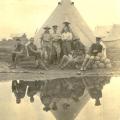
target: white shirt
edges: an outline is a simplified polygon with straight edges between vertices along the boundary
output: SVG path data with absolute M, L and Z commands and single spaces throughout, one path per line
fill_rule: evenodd
M 66 40 L 71 41 L 73 37 L 72 34 L 73 33 L 68 32 L 64 33 L 66 32 L 62 33 L 62 36 L 61 37 L 63 41 Z
M 102 40 L 100 43 L 101 44 L 103 48 L 102 53 L 103 57 L 107 58 L 105 57 L 107 57 L 106 52 L 106 46 L 103 42 Z

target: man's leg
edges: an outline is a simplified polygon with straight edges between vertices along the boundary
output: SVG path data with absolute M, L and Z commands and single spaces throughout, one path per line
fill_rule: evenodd
M 51 63 L 51 58 L 52 48 L 51 44 L 48 44 L 46 49 L 47 53 L 47 57 L 48 63 Z
M 95 57 L 93 56 L 92 55 L 84 68 L 87 69 L 90 64 L 94 61 Z
M 85 67 L 90 58 L 90 55 L 87 54 L 85 57 L 85 58 L 82 65 L 81 70 L 84 70 Z
M 12 53 L 12 63 L 14 64 L 16 61 L 16 53 Z
M 51 59 L 51 63 L 55 64 L 56 60 L 56 52 L 57 54 L 56 49 L 54 42 L 52 46 Z
M 59 42 L 56 47 L 57 59 L 57 63 L 61 62 L 60 61 L 60 58 L 61 50 Z
M 71 41 L 67 41 L 66 44 L 67 53 L 68 55 L 71 51 L 72 50 L 71 45 Z
M 45 64 L 40 58 L 39 60 L 39 64 L 44 70 L 48 70 L 48 69 Z
M 67 55 L 67 50 L 66 41 L 62 41 L 62 44 L 63 56 L 66 55 Z
M 60 63 L 59 67 L 61 68 L 69 59 L 67 55 L 64 55 Z
M 16 68 L 16 62 L 17 54 L 16 53 L 12 53 L 12 62 L 10 66 L 8 67 L 15 68 Z
M 69 65 L 73 65 L 74 64 L 74 60 L 73 59 L 71 60 L 66 61 L 65 65 L 64 63 L 63 66 L 60 68 L 63 69 L 69 66 Z

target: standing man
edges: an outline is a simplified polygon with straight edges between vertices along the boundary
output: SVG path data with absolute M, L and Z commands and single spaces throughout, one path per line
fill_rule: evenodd
M 51 58 L 52 44 L 52 35 L 51 35 L 49 30 L 52 29 L 48 26 L 47 26 L 43 28 L 45 29 L 43 30 L 45 30 L 41 37 L 41 42 L 43 53 L 43 57 L 45 60 L 45 56 L 47 53 L 47 60 L 49 64 L 51 62 Z
M 63 55 L 68 55 L 72 50 L 72 42 L 73 36 L 68 27 L 65 27 L 61 36 L 62 41 L 62 45 Z
M 52 40 L 52 55 L 53 61 L 52 59 L 53 63 L 58 63 L 60 59 L 61 48 L 60 44 L 61 36 L 59 32 L 58 34 L 58 26 L 56 25 L 53 26 Z M 54 58 L 57 57 L 57 60 Z
M 96 43 L 92 44 L 85 58 L 81 68 L 81 71 L 86 70 L 90 64 L 94 61 L 95 56 L 96 56 L 100 53 L 102 53 L 102 49 L 103 49 L 102 45 L 100 43 L 101 41 L 102 40 L 96 37 Z

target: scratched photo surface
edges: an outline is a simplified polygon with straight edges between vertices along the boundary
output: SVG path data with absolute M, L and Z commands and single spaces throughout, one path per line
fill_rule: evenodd
M 120 0 L 77 0 L 4 0 L 0 0 L 0 120 L 67 120 L 120 120 L 120 54 Z M 44 30 L 49 31 L 46 40 Z M 93 44 L 97 44 L 99 48 L 92 48 Z M 102 49 L 96 52 L 92 52 L 93 49 Z

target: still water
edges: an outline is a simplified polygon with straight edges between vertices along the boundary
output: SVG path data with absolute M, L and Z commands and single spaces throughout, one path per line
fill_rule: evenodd
M 23 99 L 21 99 L 21 103 L 20 104 L 16 104 L 16 98 L 14 93 L 12 89 L 12 80 L 8 81 L 5 82 L 1 80 L 0 85 L 0 120 L 41 120 L 56 120 L 52 113 L 49 111 L 44 111 L 43 109 L 45 105 L 44 99 L 43 101 L 41 101 L 40 94 L 39 92 L 36 92 L 34 96 L 34 102 L 32 103 L 30 102 L 30 98 L 26 95 L 25 95 Z M 113 77 L 112 79 L 111 77 L 110 83 L 106 84 L 102 90 L 102 92 L 101 105 L 99 106 L 95 106 L 95 100 L 91 98 L 88 101 L 81 110 L 77 116 L 75 120 L 116 120 L 120 120 L 120 79 L 119 77 Z M 56 91 L 60 87 L 56 85 L 57 87 L 52 91 Z M 61 97 L 59 94 L 59 99 L 61 99 Z M 72 87 L 71 85 L 70 89 Z M 28 89 L 28 88 L 29 87 L 25 88 Z M 69 97 L 69 96 L 70 95 L 66 96 Z M 57 100 L 58 102 L 58 97 Z M 76 98 L 75 100 L 77 101 Z M 31 84 L 30 82 L 29 84 Z M 60 84 L 59 82 L 58 84 Z M 24 93 L 26 94 L 28 93 Z M 28 85 L 28 82 L 27 83 Z M 38 86 L 38 83 L 37 84 Z M 63 97 L 63 94 L 62 95 Z M 65 97 L 65 94 L 64 95 Z M 79 95 L 80 97 L 80 94 Z M 75 96 L 74 97 L 75 99 Z

